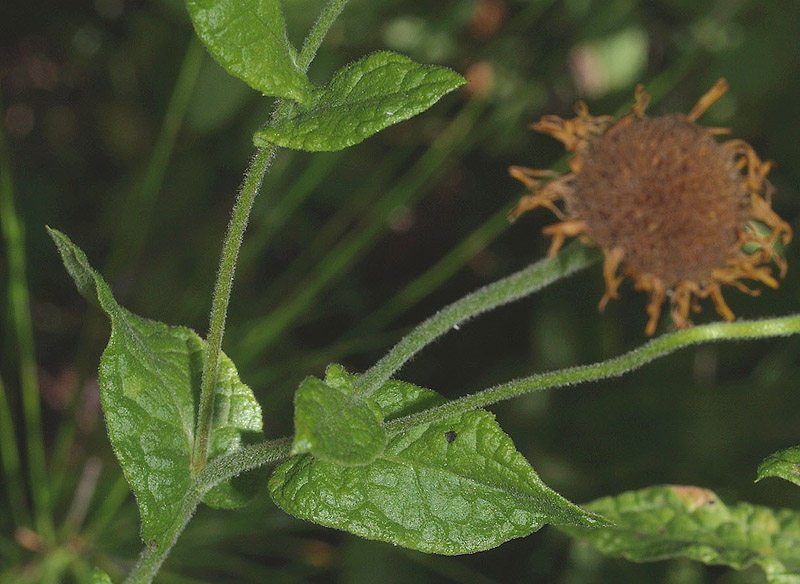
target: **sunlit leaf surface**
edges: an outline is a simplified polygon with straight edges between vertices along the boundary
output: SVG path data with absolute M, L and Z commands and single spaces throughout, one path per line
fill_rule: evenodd
M 258 147 L 273 144 L 283 147 L 312 151 L 335 151 L 358 143 L 385 128 L 425 111 L 446 94 L 463 84 L 465 80 L 452 70 L 441 67 L 421 65 L 402 55 L 389 52 L 377 52 L 349 65 L 337 72 L 325 88 L 317 91 L 311 104 L 296 106 L 291 115 L 255 133 L 254 142 Z
M 229 72 L 268 96 L 285 97 L 301 102 L 308 98 L 310 85 L 304 73 L 295 64 L 293 52 L 286 35 L 286 28 L 279 0 L 187 0 L 188 9 L 198 35 L 216 60 Z
M 368 538 L 386 541 L 422 551 L 446 554 L 461 554 L 492 548 L 509 539 L 528 535 L 546 523 L 563 523 L 589 526 L 605 524 L 601 518 L 574 505 L 547 487 L 520 454 L 489 412 L 473 411 L 441 422 L 420 425 L 407 432 L 390 436 L 386 449 L 369 465 L 347 467 L 317 459 L 310 455 L 297 456 L 278 467 L 270 480 L 270 492 L 277 505 L 293 515 Z M 433 392 L 405 383 L 390 381 L 372 396 L 389 419 L 419 409 L 419 404 L 433 405 L 444 400 Z M 341 368 L 331 368 L 327 380 L 330 386 L 343 378 Z
M 766 458 L 759 466 L 757 472 L 757 481 L 767 477 L 778 477 L 800 486 L 800 446 L 795 446 L 775 453 Z

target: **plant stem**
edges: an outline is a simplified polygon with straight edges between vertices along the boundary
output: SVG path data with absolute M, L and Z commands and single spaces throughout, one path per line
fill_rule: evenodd
M 209 441 L 213 420 L 214 390 L 227 312 L 238 254 L 251 209 L 265 173 L 278 149 L 274 146 L 257 151 L 247 171 L 232 214 L 224 244 L 214 294 L 201 383 L 200 400 L 193 452 L 192 469 L 196 473 L 206 465 Z
M 440 336 L 475 316 L 533 293 L 557 279 L 565 277 L 587 267 L 600 259 L 601 253 L 596 249 L 574 242 L 566 247 L 555 257 L 542 260 L 503 279 L 479 289 L 448 306 L 424 321 L 408 334 L 378 362 L 356 381 L 354 390 L 357 394 L 368 397 L 419 351 Z
M 433 183 L 431 177 L 440 172 L 457 156 L 453 154 L 463 148 L 475 126 L 486 103 L 473 100 L 457 116 L 413 165 L 392 187 L 387 189 L 351 231 L 334 245 L 332 240 L 327 245 L 329 250 L 312 270 L 306 270 L 307 276 L 301 285 L 291 294 L 285 295 L 286 299 L 266 317 L 251 320 L 242 341 L 237 364 L 245 363 L 264 354 L 311 304 L 316 301 L 322 291 L 338 278 L 342 277 L 350 266 L 370 248 L 370 242 L 385 232 L 386 219 L 399 205 L 413 206 L 414 202 L 424 195 Z
M 237 258 L 254 199 L 258 192 L 264 175 L 278 148 L 272 145 L 257 152 L 247 172 L 232 215 L 225 241 L 214 293 L 201 385 L 200 400 L 192 459 L 193 472 L 197 473 L 206 465 L 213 418 L 214 390 L 228 307 Z M 308 69 L 327 32 L 346 4 L 348 0 L 331 0 L 307 36 L 297 60 L 298 65 L 304 72 Z M 291 112 L 292 104 L 286 100 L 279 100 L 273 119 L 279 119 Z
M 359 323 L 347 336 L 352 339 L 374 330 L 382 330 L 399 316 L 428 296 L 452 276 L 509 227 L 508 211 L 505 206 L 462 240 L 431 267 L 413 281 L 406 285 L 380 307 Z
M 331 26 L 346 5 L 349 0 L 330 0 L 305 39 L 303 46 L 297 59 L 297 65 L 302 71 L 306 72 Z
M 150 584 L 180 534 L 207 492 L 216 485 L 252 469 L 288 458 L 291 448 L 291 438 L 281 438 L 242 448 L 228 455 L 214 459 L 197 474 L 181 502 L 181 511 L 173 528 L 169 544 L 160 548 L 145 547 L 140 556 L 138 562 L 125 581 L 125 584 Z
M 415 414 L 389 422 L 385 425 L 387 432 L 395 433 L 402 432 L 419 425 L 441 420 L 469 411 L 536 391 L 566 386 L 618 376 L 640 367 L 659 357 L 665 356 L 679 349 L 698 343 L 711 341 L 776 337 L 800 333 L 800 314 L 791 316 L 753 321 L 742 321 L 730 323 L 716 323 L 698 326 L 661 336 L 627 353 L 603 362 L 540 374 L 502 384 Z

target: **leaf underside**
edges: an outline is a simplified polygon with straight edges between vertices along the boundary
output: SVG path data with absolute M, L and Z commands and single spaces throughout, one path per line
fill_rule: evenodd
M 263 147 L 272 144 L 282 147 L 311 151 L 335 151 L 354 145 L 389 126 L 408 119 L 428 109 L 443 96 L 465 83 L 464 78 L 449 69 L 419 64 L 402 55 L 385 51 L 372 54 L 339 70 L 326 87 L 316 92 L 310 103 L 296 106 L 288 117 L 257 132 L 254 137 L 255 146 Z
M 407 432 L 390 436 L 385 450 L 369 465 L 347 467 L 305 455 L 294 457 L 277 468 L 270 479 L 270 492 L 275 502 L 288 513 L 320 524 L 344 530 L 366 538 L 390 542 L 421 551 L 452 555 L 492 548 L 509 539 L 528 535 L 546 523 L 565 523 L 589 526 L 606 524 L 602 518 L 579 508 L 545 486 L 527 462 L 515 449 L 509 437 L 503 433 L 489 412 L 473 411 L 437 423 L 420 425 Z M 388 419 L 445 401 L 434 392 L 398 381 L 390 381 L 372 395 Z M 330 366 L 326 383 L 332 387 L 345 376 L 339 366 Z
M 800 513 L 792 510 L 777 510 L 745 503 L 727 506 L 711 491 L 697 487 L 677 486 L 657 486 L 597 500 L 584 506 L 614 522 L 615 526 L 592 530 L 570 527 L 561 527 L 570 535 L 583 539 L 605 554 L 622 556 L 637 563 L 676 558 L 687 558 L 709 564 L 726 565 L 740 571 L 752 565 L 762 566 L 771 584 L 800 584 Z
M 91 268 L 83 252 L 61 233 L 51 229 L 51 234 L 66 266 L 82 293 L 98 301 L 111 320 L 111 337 L 101 359 L 99 377 L 101 399 L 110 441 L 137 501 L 142 521 L 142 539 L 150 545 L 163 546 L 182 521 L 180 503 L 192 483 L 190 464 L 205 342 L 189 328 L 171 326 L 136 316 L 117 304 L 108 285 L 98 273 Z M 215 407 L 208 460 L 233 451 L 262 436 L 261 410 L 250 389 L 239 380 L 234 364 L 223 354 L 220 359 L 215 392 Z M 205 502 L 215 507 L 232 508 L 241 506 L 251 498 L 258 486 L 251 477 L 238 478 L 222 484 L 209 493 Z

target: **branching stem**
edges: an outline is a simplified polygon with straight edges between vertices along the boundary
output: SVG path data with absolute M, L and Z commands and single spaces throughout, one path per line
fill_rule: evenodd
M 459 414 L 536 391 L 574 385 L 578 383 L 616 377 L 638 368 L 657 358 L 665 356 L 679 349 L 698 343 L 713 341 L 777 337 L 800 333 L 800 314 L 784 317 L 752 321 L 742 321 L 730 323 L 716 323 L 699 326 L 663 335 L 627 353 L 603 362 L 564 369 L 536 375 L 502 384 L 446 403 L 440 406 L 389 422 L 385 425 L 388 432 L 395 433 L 404 431 L 419 425 L 446 419 Z
M 557 256 L 537 262 L 503 279 L 479 289 L 446 307 L 423 322 L 402 339 L 379 361 L 355 382 L 355 391 L 360 395 L 369 396 L 375 391 L 420 350 L 448 331 L 459 326 L 474 316 L 521 298 L 538 290 L 558 279 L 568 276 L 597 262 L 602 257 L 598 250 L 575 242 L 562 250 Z
M 206 465 L 214 411 L 214 389 L 236 263 L 251 209 L 264 176 L 278 148 L 274 146 L 257 151 L 246 174 L 233 211 L 224 243 L 215 287 L 202 375 L 200 399 L 192 458 L 193 473 L 199 473 Z M 330 27 L 346 4 L 348 0 L 330 0 L 307 37 L 298 58 L 298 65 L 303 71 L 307 70 Z M 278 103 L 273 120 L 287 116 L 291 109 L 291 103 L 282 99 Z
M 434 423 L 476 409 L 532 392 L 618 376 L 644 365 L 657 358 L 665 356 L 679 349 L 703 342 L 777 337 L 800 333 L 800 314 L 785 317 L 729 323 L 714 323 L 663 335 L 625 354 L 603 362 L 541 374 L 499 385 L 418 413 L 391 421 L 385 425 L 388 432 L 395 434 L 423 424 Z M 211 461 L 196 477 L 182 504 L 182 511 L 173 534 L 173 543 L 204 496 L 213 486 L 256 467 L 281 461 L 289 457 L 291 446 L 291 437 L 286 437 L 247 447 Z M 149 583 L 168 553 L 168 548 L 163 550 L 144 550 L 136 567 L 125 584 L 138 584 Z
M 146 546 L 142 552 L 136 565 L 127 578 L 124 584 L 150 584 L 180 534 L 207 492 L 215 486 L 242 473 L 264 465 L 280 461 L 288 457 L 291 447 L 291 439 L 281 438 L 243 448 L 231 454 L 215 458 L 197 474 L 181 503 L 181 511 L 169 536 L 170 544 L 159 548 Z

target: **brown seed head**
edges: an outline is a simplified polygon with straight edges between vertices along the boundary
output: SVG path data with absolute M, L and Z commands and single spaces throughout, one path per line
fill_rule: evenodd
M 747 197 L 733 155 L 719 146 L 711 136 L 682 116 L 672 115 L 654 118 L 626 118 L 592 143 L 583 156 L 583 168 L 576 178 L 574 188 L 565 199 L 570 215 L 582 218 L 593 241 L 605 249 L 621 249 L 631 270 L 657 277 L 670 287 L 684 280 L 700 280 L 709 278 L 713 269 L 723 264 L 730 249 L 737 241 L 739 226 L 744 222 Z
M 737 139 L 718 144 L 714 136 L 728 130 L 698 126 L 693 122 L 727 90 L 727 83 L 721 79 L 697 104 L 688 115 L 675 114 L 649 118 L 644 113 L 650 96 L 639 86 L 632 113 L 616 121 L 608 116 L 592 117 L 584 104 L 578 104 L 573 120 L 546 115 L 532 128 L 561 140 L 574 155 L 569 162 L 571 172 L 562 176 L 546 171 L 511 166 L 510 173 L 532 190 L 511 213 L 511 218 L 541 205 L 553 211 L 561 221 L 543 230 L 554 238 L 548 255 L 553 255 L 567 237 L 577 236 L 604 249 L 606 292 L 600 303 L 601 310 L 611 298 L 617 298 L 617 289 L 626 274 L 631 277 L 636 288 L 649 293 L 647 335 L 653 335 L 664 302 L 669 296 L 675 326 L 689 327 L 688 310 L 699 310 L 698 299 L 711 297 L 719 314 L 729 321 L 734 317 L 721 295 L 720 284 L 728 284 L 753 295 L 758 294 L 740 282 L 745 278 L 778 287 L 766 264 L 774 260 L 783 275 L 787 266 L 772 246 L 779 239 L 788 244 L 792 229 L 771 210 L 770 199 L 772 188 L 766 178 L 772 163 L 762 162 L 747 143 Z M 760 236 L 751 224 L 753 218 L 772 229 L 771 237 Z M 742 251 L 744 244 L 757 243 L 757 252 L 747 254 Z M 555 204 L 563 200 L 565 209 Z

